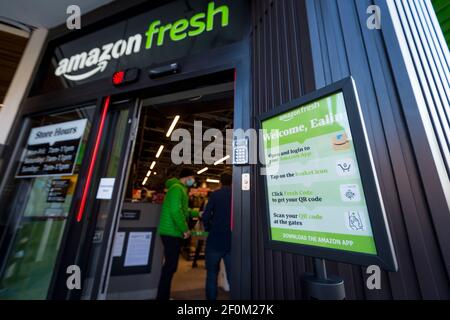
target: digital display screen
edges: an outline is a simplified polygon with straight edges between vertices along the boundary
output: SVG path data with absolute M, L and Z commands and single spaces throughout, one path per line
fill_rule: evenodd
M 262 121 L 264 148 L 266 189 L 268 200 L 270 236 L 272 241 L 320 247 L 373 255 L 377 255 L 375 243 L 357 158 L 354 146 L 343 93 L 339 92 L 315 101 Z

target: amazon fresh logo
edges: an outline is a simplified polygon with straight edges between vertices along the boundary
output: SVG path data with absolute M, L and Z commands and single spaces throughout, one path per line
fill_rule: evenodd
M 298 109 L 291 112 L 284 114 L 279 117 L 279 120 L 286 122 L 290 121 L 296 117 L 301 113 L 300 110 L 301 109 Z
M 79 81 L 87 79 L 100 72 L 104 71 L 112 59 L 117 59 L 124 55 L 128 55 L 139 52 L 142 40 L 142 36 L 139 34 L 131 37 L 126 40 L 121 39 L 114 43 L 111 43 L 104 45 L 100 48 L 95 48 L 89 51 L 89 53 L 85 52 L 71 56 L 70 58 L 65 58 L 60 61 L 55 72 L 55 76 L 63 76 L 67 79 L 73 81 Z M 94 68 L 84 73 L 74 75 L 69 73 L 93 67 Z
M 121 39 L 115 42 L 106 44 L 98 48 L 94 48 L 89 51 L 76 54 L 70 57 L 60 60 L 55 71 L 55 76 L 62 76 L 71 81 L 79 81 L 87 79 L 98 73 L 104 72 L 110 61 L 118 59 L 123 56 L 135 54 L 141 51 L 143 40 L 143 35 L 137 34 L 125 39 Z M 209 2 L 206 12 L 201 12 L 196 14 L 189 19 L 181 19 L 172 23 L 164 24 L 159 20 L 151 22 L 145 34 L 145 49 L 148 50 L 154 47 L 162 47 L 167 40 L 178 42 L 190 37 L 195 37 L 214 29 L 216 16 L 221 18 L 220 24 L 222 28 L 229 26 L 229 7 L 225 5 L 216 8 L 215 2 Z

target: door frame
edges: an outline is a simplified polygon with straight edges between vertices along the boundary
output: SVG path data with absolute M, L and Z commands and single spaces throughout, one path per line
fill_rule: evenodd
M 174 92 L 178 87 L 189 86 L 192 79 L 213 78 L 216 73 L 235 70 L 234 127 L 246 130 L 252 127 L 253 123 L 251 104 L 251 68 L 250 41 L 248 36 L 244 41 L 227 46 L 214 49 L 199 55 L 184 58 L 176 60 L 183 68 L 183 72 L 169 77 L 154 81 L 144 76 L 137 82 L 127 87 L 121 88 L 115 88 L 108 79 L 99 80 L 89 84 L 28 98 L 21 105 L 18 118 L 10 135 L 8 146 L 20 134 L 22 126 L 26 118 L 37 113 L 58 112 L 63 109 L 79 106 L 91 101 L 97 101 L 97 115 L 92 128 L 94 133 L 98 127 L 99 117 L 102 105 L 100 97 L 111 96 L 117 99 L 126 99 L 132 97 L 137 97 Z M 242 173 L 248 173 L 252 170 L 250 166 L 234 166 L 233 171 L 233 185 L 234 195 L 233 214 L 234 230 L 232 238 L 232 247 L 233 267 L 231 297 L 235 299 L 251 299 L 251 279 L 247 275 L 251 273 L 250 222 L 250 191 L 242 191 L 241 180 Z M 61 279 L 67 277 L 66 270 L 57 270 L 60 277 L 59 285 L 53 286 L 48 298 L 67 299 L 68 295 L 61 292 L 65 285 Z M 66 228 L 81 229 L 80 223 L 76 226 L 71 225 Z M 87 150 L 89 155 L 92 148 L 92 141 L 90 141 Z M 81 172 L 86 173 L 86 161 L 84 161 Z M 69 296 L 78 297 L 77 293 Z M 17 154 L 18 150 L 14 150 L 13 154 Z M 76 241 L 71 238 L 71 242 Z
M 119 172 L 117 172 L 116 181 L 112 197 L 112 202 L 109 211 L 108 220 L 106 223 L 109 228 L 107 232 L 107 241 L 101 244 L 103 245 L 100 255 L 104 261 L 96 269 L 96 273 L 94 279 L 93 287 L 91 296 L 97 300 L 105 300 L 107 292 L 109 278 L 112 261 L 112 257 L 111 252 L 114 238 L 118 228 L 120 218 L 120 214 L 126 189 L 126 184 L 130 170 L 131 160 L 133 153 L 138 126 L 140 118 L 141 102 L 140 98 L 128 101 L 119 101 L 115 103 L 118 105 L 125 105 L 130 104 L 129 108 L 130 112 L 128 116 L 128 127 L 125 134 L 124 144 L 121 149 L 120 158 Z M 106 240 L 105 236 L 104 241 Z

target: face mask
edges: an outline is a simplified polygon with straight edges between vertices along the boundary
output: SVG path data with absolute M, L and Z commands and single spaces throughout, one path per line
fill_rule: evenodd
M 191 187 L 194 185 L 195 181 L 195 180 L 190 178 L 190 180 L 189 178 L 186 182 L 186 186 Z

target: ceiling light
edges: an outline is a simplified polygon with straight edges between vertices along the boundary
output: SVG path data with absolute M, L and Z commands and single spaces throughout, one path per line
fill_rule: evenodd
M 159 148 L 159 149 L 156 155 L 156 158 L 159 158 L 160 157 L 162 152 L 164 148 L 164 147 L 162 144 Z
M 208 167 L 206 167 L 197 172 L 198 176 L 199 175 L 207 171 L 208 169 Z
M 220 164 L 224 162 L 230 158 L 230 155 L 225 156 L 224 158 L 217 160 L 214 164 L 215 166 Z
M 149 177 L 151 175 L 151 171 L 150 169 L 147 173 L 146 177 Z
M 220 180 L 212 179 L 207 179 L 206 181 L 209 183 L 219 184 L 220 182 Z
M 180 117 L 178 114 L 174 119 L 166 135 L 166 137 L 170 137 L 174 129 L 180 118 Z
M 142 183 L 143 186 L 146 185 L 147 181 L 148 183 L 148 178 L 147 177 L 145 178 L 144 179 Z
M 150 170 L 153 170 L 156 164 L 156 163 L 157 162 L 153 161 L 150 167 Z
M 157 175 L 157 172 L 154 172 L 154 175 Z

